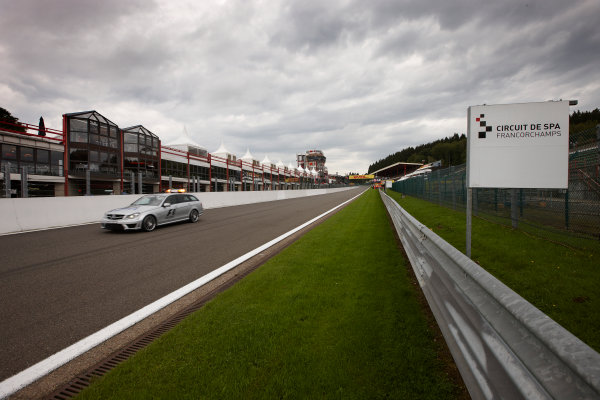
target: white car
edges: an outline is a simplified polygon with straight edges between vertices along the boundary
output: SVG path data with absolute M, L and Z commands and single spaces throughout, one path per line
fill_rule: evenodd
M 101 221 L 101 226 L 103 229 L 116 230 L 136 230 L 141 229 L 145 231 L 152 231 L 158 226 L 166 224 L 188 220 L 193 223 L 197 222 L 200 216 L 203 212 L 203 207 L 198 198 L 191 194 L 185 193 L 161 193 L 159 194 L 149 194 L 140 198 L 127 207 L 111 210 L 105 213 Z

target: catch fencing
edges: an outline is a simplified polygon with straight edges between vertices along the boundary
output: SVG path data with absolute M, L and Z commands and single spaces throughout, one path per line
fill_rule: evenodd
M 588 236 L 600 238 L 600 126 L 570 135 L 569 164 L 569 180 L 568 189 L 561 190 L 545 189 L 495 189 L 473 188 L 473 215 L 490 218 L 496 221 L 515 227 L 519 224 L 542 229 L 554 228 Z M 447 168 L 393 183 L 392 190 L 458 210 L 465 210 L 467 193 L 466 188 L 466 164 Z
M 473 399 L 600 399 L 600 355 L 444 240 L 411 216 L 386 194 L 380 193 L 416 276 L 464 381 Z

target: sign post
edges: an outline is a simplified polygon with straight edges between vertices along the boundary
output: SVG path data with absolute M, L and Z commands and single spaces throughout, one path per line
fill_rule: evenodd
M 568 179 L 569 101 L 550 101 L 545 102 L 513 104 L 472 106 L 468 108 L 467 153 L 467 211 L 466 256 L 471 257 L 472 188 L 551 188 L 568 189 Z

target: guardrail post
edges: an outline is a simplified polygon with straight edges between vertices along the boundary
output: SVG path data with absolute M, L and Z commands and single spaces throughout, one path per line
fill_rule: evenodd
M 143 189 L 142 172 L 140 171 L 138 171 L 138 184 L 139 194 L 141 194 L 143 193 Z
M 172 189 L 173 178 L 172 175 L 169 175 L 169 190 L 173 190 Z

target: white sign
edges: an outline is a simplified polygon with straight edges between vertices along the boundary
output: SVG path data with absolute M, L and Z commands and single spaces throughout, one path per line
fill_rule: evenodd
M 467 186 L 471 188 L 568 188 L 569 105 L 569 101 L 552 101 L 548 102 L 499 105 L 470 106 L 468 110 Z

